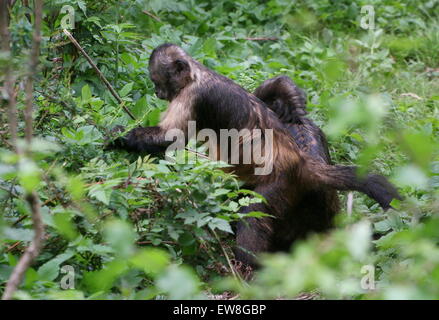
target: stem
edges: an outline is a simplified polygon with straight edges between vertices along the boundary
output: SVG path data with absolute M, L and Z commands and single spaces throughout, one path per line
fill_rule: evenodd
M 25 124 L 25 140 L 29 146 L 32 139 L 33 129 L 33 99 L 34 77 L 36 75 L 37 71 L 41 39 L 42 6 L 42 1 L 35 1 L 35 12 L 34 17 L 35 21 L 33 37 L 32 48 L 30 53 L 29 62 L 29 66 L 26 84 L 25 85 L 25 108 L 24 112 Z
M 109 82 L 95 64 L 90 57 L 70 33 L 70 32 L 65 29 L 63 29 L 63 31 L 74 45 L 83 55 L 102 80 L 113 96 L 118 102 L 124 110 L 130 116 L 132 120 L 136 120 L 136 119 L 129 109 L 124 105 L 124 101 L 123 101 Z
M 15 82 L 15 78 L 13 74 L 11 66 L 12 66 L 13 62 L 10 44 L 11 40 L 9 29 L 9 11 L 8 0 L 0 0 L 0 26 L 1 46 L 1 50 L 5 55 L 8 61 L 4 67 L 3 65 L 0 69 L 5 74 L 4 81 L 4 88 L 8 102 L 7 104 L 9 128 L 11 143 L 14 147 L 16 152 L 19 152 L 16 141 L 17 141 L 17 126 L 18 122 L 17 117 L 16 101 Z
M 33 226 L 35 233 L 33 239 L 31 243 L 26 249 L 24 253 L 21 257 L 18 263 L 15 267 L 9 279 L 1 300 L 10 300 L 17 289 L 23 278 L 25 273 L 30 265 L 39 254 L 42 247 L 43 240 L 44 234 L 44 227 L 41 216 L 39 198 L 36 192 L 33 192 L 27 196 L 26 199 L 30 205 L 32 213 Z M 39 2 L 38 0 L 35 2 Z
M 219 244 L 224 255 L 227 261 L 229 267 L 234 277 L 238 282 L 242 284 L 242 280 L 243 281 L 240 276 L 236 273 L 231 263 L 231 261 L 225 249 L 216 232 L 212 229 L 210 229 L 212 233 L 216 239 Z
M 161 22 L 161 19 L 157 16 L 146 10 L 143 10 L 142 12 L 150 17 L 155 20 L 159 22 Z
M 34 233 L 34 237 L 17 264 L 14 268 L 8 281 L 2 297 L 3 301 L 12 299 L 13 295 L 22 281 L 26 271 L 39 254 L 42 247 L 44 235 L 44 226 L 40 210 L 41 206 L 39 197 L 35 190 L 26 195 L 26 200 L 30 206 L 33 224 Z M 26 139 L 29 147 L 32 139 L 32 109 L 33 87 L 33 79 L 37 71 L 37 66 L 39 54 L 39 45 L 41 37 L 41 28 L 43 0 L 35 0 L 35 5 L 34 9 L 35 21 L 33 41 L 29 59 L 29 71 L 26 86 L 26 106 L 25 115 L 26 119 L 25 124 Z M 6 0 L 2 0 L 2 6 L 0 9 L 4 9 Z M 22 155 L 21 151 L 16 147 L 17 152 Z M 10 40 L 10 36 L 2 39 Z M 9 47 L 9 42 L 3 45 Z M 15 98 L 13 106 L 15 110 Z M 4 29 L 1 34 L 4 35 Z M 9 67 L 9 72 L 12 72 Z M 11 99 L 9 103 L 11 104 Z
M 118 79 L 119 57 L 119 32 L 117 32 L 116 37 L 116 56 L 115 71 L 115 81 L 114 83 L 116 88 L 118 88 Z M 119 6 L 116 6 L 116 25 L 119 26 Z

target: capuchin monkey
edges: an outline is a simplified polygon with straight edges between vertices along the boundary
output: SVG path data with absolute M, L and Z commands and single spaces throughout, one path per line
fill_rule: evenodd
M 291 133 L 276 114 L 263 102 L 264 98 L 274 108 L 274 104 L 264 96 L 262 88 L 257 93 L 260 98 L 250 93 L 231 80 L 214 72 L 193 59 L 179 46 L 172 44 L 163 44 L 153 50 L 149 63 L 150 76 L 155 86 L 156 95 L 160 98 L 169 101 L 169 105 L 158 126 L 132 129 L 126 136 L 118 138 L 112 146 L 138 153 L 154 153 L 164 150 L 174 142 L 166 133 L 179 128 L 187 140 L 189 121 L 196 121 L 197 133 L 208 129 L 220 135 L 223 129 L 252 132 L 239 138 L 238 156 L 240 161 L 246 158 L 244 151 L 246 146 L 253 145 L 261 146 L 263 163 L 251 156 L 250 163 L 235 163 L 230 159 L 237 154 L 229 151 L 225 159 L 222 147 L 218 141 L 215 146 L 218 151 L 208 155 L 231 163 L 233 172 L 250 188 L 264 197 L 266 202 L 252 204 L 241 209 L 241 214 L 259 210 L 274 217 L 248 218 L 239 222 L 236 229 L 236 241 L 235 258 L 240 261 L 253 267 L 257 266 L 256 255 L 261 252 L 288 250 L 295 241 L 304 237 L 310 233 L 324 231 L 332 225 L 332 219 L 337 207 L 329 209 L 312 205 L 338 190 L 356 190 L 364 193 L 376 201 L 385 209 L 389 208 L 392 199 L 400 197 L 397 191 L 383 176 L 372 174 L 362 177 L 356 175 L 357 167 L 331 165 L 329 159 L 323 160 L 298 146 L 300 138 Z M 263 174 L 255 173 L 261 166 L 272 169 Z M 269 93 L 275 90 L 266 88 Z M 321 155 L 326 158 L 325 152 Z

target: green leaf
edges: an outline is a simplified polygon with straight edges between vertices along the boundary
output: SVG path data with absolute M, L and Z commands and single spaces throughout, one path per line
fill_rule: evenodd
M 81 0 L 77 0 L 76 3 L 77 3 L 79 8 L 81 9 L 84 14 L 86 14 L 86 11 L 87 7 L 85 1 Z
M 428 182 L 428 179 L 424 172 L 418 166 L 411 164 L 399 168 L 396 172 L 396 178 L 398 185 L 403 186 L 408 186 L 422 189 L 426 187 Z
M 57 300 L 83 300 L 85 299 L 84 294 L 82 291 L 69 289 L 70 290 L 55 291 L 49 292 L 49 295 L 50 299 Z
M 352 226 L 352 228 L 349 232 L 349 238 L 347 244 L 348 249 L 354 258 L 360 260 L 365 258 L 371 245 L 371 227 L 368 221 L 363 221 Z
M 64 253 L 61 254 L 50 260 L 41 266 L 38 270 L 39 279 L 41 280 L 52 281 L 56 279 L 59 273 L 60 269 L 60 265 L 64 262 L 69 259 L 74 255 L 73 251 L 68 250 Z
M 143 96 L 137 101 L 131 111 L 132 111 L 135 117 L 139 119 L 143 117 L 148 107 L 147 102 L 146 96 Z
M 91 196 L 102 202 L 106 205 L 109 205 L 112 192 L 114 191 L 110 189 L 93 189 L 95 190 L 90 190 L 90 196 Z
M 133 87 L 134 83 L 135 82 L 131 82 L 131 83 L 126 84 L 120 91 L 119 93 L 122 98 L 128 95 L 131 91 Z
M 150 112 L 149 113 L 147 117 L 148 121 L 151 126 L 157 125 L 157 124 L 160 120 L 161 110 L 157 108 L 158 109 L 155 109 Z
M 126 258 L 132 253 L 134 249 L 133 245 L 135 240 L 135 236 L 131 225 L 121 220 L 110 220 L 105 225 L 104 232 L 104 236 L 107 243 L 115 250 L 115 254 L 122 257 Z
M 186 299 L 193 299 L 197 297 L 199 293 L 199 281 L 196 276 L 192 270 L 186 267 L 178 267 L 174 265 L 169 267 L 163 275 L 157 279 L 156 283 L 159 290 L 160 290 L 168 295 L 169 299 L 173 300 Z
M 155 248 L 149 248 L 139 251 L 135 256 L 130 259 L 131 263 L 136 267 L 142 269 L 146 274 L 154 276 L 163 271 L 165 267 L 169 264 L 169 255 L 165 251 Z
M 85 102 L 89 101 L 92 97 L 91 89 L 90 89 L 89 85 L 84 85 L 81 91 L 82 101 Z
M 213 230 L 218 229 L 233 234 L 233 232 L 230 225 L 226 220 L 218 218 L 212 218 L 208 224 L 208 226 Z
M 2 238 L 4 239 L 18 241 L 31 241 L 35 232 L 31 229 L 23 229 L 6 227 L 3 230 Z
M 60 212 L 56 213 L 53 217 L 53 223 L 54 221 L 56 227 L 60 234 L 70 240 L 74 240 L 78 235 L 73 223 L 71 222 L 72 216 L 73 215 L 69 212 L 65 211 L 64 212 Z
M 85 191 L 84 193 L 85 188 L 84 184 L 79 176 L 71 176 L 73 177 L 69 177 L 68 182 L 66 186 L 66 188 L 70 193 L 73 199 L 77 201 L 78 201 L 84 197 Z
M 92 272 L 86 272 L 84 275 L 84 283 L 89 290 L 93 293 L 110 290 L 113 285 L 114 281 L 120 276 L 127 271 L 128 267 L 127 262 L 123 260 L 116 259 L 108 263 L 100 270 Z
M 38 167 L 35 162 L 29 159 L 22 159 L 19 163 L 19 168 L 18 175 L 20 183 L 25 190 L 29 193 L 35 190 L 38 186 L 40 182 L 40 171 Z

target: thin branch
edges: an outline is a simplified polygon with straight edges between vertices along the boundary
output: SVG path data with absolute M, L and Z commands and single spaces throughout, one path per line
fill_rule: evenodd
M 134 120 L 136 120 L 136 119 L 129 109 L 124 105 L 124 101 L 123 101 L 109 82 L 89 56 L 81 46 L 76 40 L 70 33 L 70 32 L 65 29 L 63 29 L 63 31 L 77 49 L 79 50 L 99 76 L 114 97 L 122 107 L 129 116 Z
M 42 8 L 42 1 L 35 1 L 35 9 L 34 17 L 35 21 L 32 46 L 30 53 L 29 62 L 29 66 L 26 84 L 25 85 L 25 108 L 24 112 L 25 124 L 25 139 L 29 145 L 32 139 L 33 131 L 33 99 L 34 77 L 37 73 L 38 62 L 40 49 L 41 37 Z
M 83 55 L 89 63 L 99 76 L 111 93 L 119 103 L 127 114 L 134 120 L 136 120 L 136 119 L 129 109 L 124 105 L 124 102 L 120 97 L 106 78 L 98 68 L 95 63 L 94 63 L 90 57 L 76 40 L 70 33 L 70 32 L 65 29 L 63 29 L 63 31 L 74 45 Z M 199 156 L 203 158 L 209 158 L 195 151 L 185 148 L 190 152 L 195 153 Z
M 12 9 L 12 8 L 15 4 L 17 1 L 18 0 L 9 0 L 9 5 L 11 9 Z
M 13 223 L 12 226 L 16 226 L 17 225 L 28 217 L 28 215 L 24 215 L 22 216 Z
M 277 37 L 246 37 L 244 38 L 235 38 L 236 40 L 240 40 L 257 41 L 276 41 L 280 39 Z
M 11 251 L 15 249 L 17 247 L 23 242 L 21 241 L 16 241 L 15 243 L 8 247 L 5 251 L 6 253 Z
M 42 246 L 42 242 L 44 234 L 44 227 L 41 216 L 39 199 L 36 192 L 33 192 L 27 196 L 26 199 L 30 205 L 32 213 L 32 217 L 35 234 L 31 243 L 26 249 L 24 253 L 21 257 L 18 263 L 15 267 L 9 279 L 6 287 L 1 300 L 10 300 L 17 289 L 23 278 L 25 273 L 30 265 L 38 255 L 40 251 Z M 43 1 L 41 0 L 36 0 L 36 2 Z
M 149 245 L 154 243 L 151 241 L 137 241 L 136 243 L 139 245 Z M 178 244 L 177 243 L 173 241 L 162 241 L 159 243 L 174 245 Z
M 53 103 L 60 104 L 64 106 L 65 108 L 69 110 L 73 108 L 74 107 L 70 106 L 69 105 L 65 100 L 61 100 L 47 93 L 47 89 L 46 91 L 39 91 L 37 90 L 38 94 L 39 93 L 47 99 L 51 101 Z
M 70 32 L 65 29 L 62 30 L 74 45 L 83 55 L 89 63 L 99 76 L 111 93 L 122 107 L 127 114 L 132 118 L 130 119 L 136 120 L 135 116 L 134 116 L 128 108 L 124 105 L 124 101 L 123 101 L 109 82 L 106 78 L 98 68 L 91 58 L 71 34 Z M 186 150 L 192 153 L 196 154 L 202 158 L 208 159 L 208 157 L 197 152 L 189 149 L 190 148 L 186 148 Z
M 151 17 L 153 19 L 159 22 L 162 22 L 162 20 L 157 16 L 146 10 L 143 10 L 142 12 L 147 15 Z
M 16 193 L 15 192 L 12 184 L 10 189 L 4 187 L 0 185 L 0 189 L 5 191 L 8 192 L 11 196 L 15 197 L 19 197 L 20 196 Z
M 220 239 L 215 231 L 211 228 L 210 229 L 211 233 L 212 233 L 219 244 L 222 251 L 225 257 L 231 272 L 234 278 L 241 284 L 243 283 L 243 280 L 238 273 L 237 273 L 232 265 L 231 261 Z
M 11 39 L 9 29 L 9 13 L 8 0 L 0 0 L 0 24 L 1 46 L 1 50 L 4 54 L 5 58 L 8 60 L 2 68 L 5 75 L 4 86 L 5 96 L 8 102 L 7 104 L 9 128 L 11 140 L 11 144 L 15 147 L 17 152 L 19 151 L 16 143 L 17 137 L 17 126 L 18 122 L 17 117 L 16 101 L 15 80 L 12 70 L 12 57 L 10 45 Z
M 0 138 L 4 144 L 11 148 L 13 148 L 13 145 L 8 141 L 7 141 L 6 137 L 3 136 L 4 133 L 0 133 Z
M 22 281 L 26 271 L 39 254 L 42 248 L 44 233 L 44 226 L 40 210 L 41 206 L 39 197 L 35 190 L 26 195 L 26 200 L 30 206 L 33 224 L 34 234 L 33 238 L 30 244 L 27 248 L 12 272 L 5 289 L 2 298 L 4 300 L 8 300 L 12 299 L 14 293 Z M 42 16 L 43 0 L 35 0 L 34 5 L 35 24 L 32 48 L 29 59 L 29 70 L 27 82 L 31 82 L 26 84 L 26 101 L 30 101 L 30 108 L 32 108 L 33 84 L 33 78 L 36 76 L 39 53 L 39 43 L 41 35 L 41 26 Z M 32 125 L 32 117 L 26 121 L 26 133 L 29 134 L 26 138 L 29 148 L 32 138 L 32 129 L 27 128 Z

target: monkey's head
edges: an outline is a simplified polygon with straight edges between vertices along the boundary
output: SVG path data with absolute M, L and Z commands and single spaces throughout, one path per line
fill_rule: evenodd
M 193 81 L 191 74 L 191 66 L 190 62 L 192 58 L 181 48 L 177 45 L 165 43 L 154 49 L 150 57 L 149 64 L 149 69 L 150 77 L 155 86 L 155 92 L 158 98 L 172 101 L 180 92 L 186 86 Z

